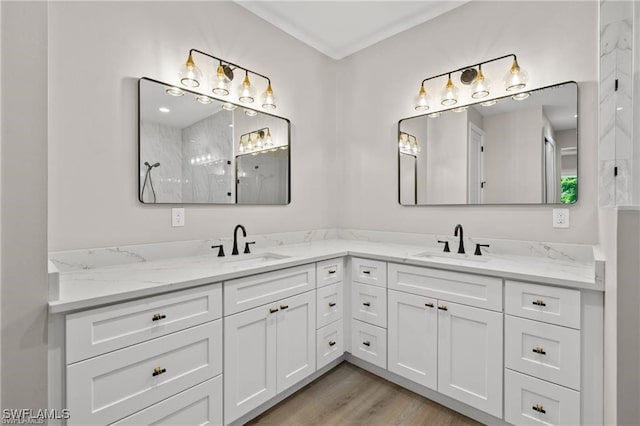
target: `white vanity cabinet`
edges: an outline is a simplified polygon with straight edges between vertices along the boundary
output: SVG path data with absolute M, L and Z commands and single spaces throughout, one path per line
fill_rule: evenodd
M 388 263 L 389 287 L 389 326 L 388 333 L 389 371 L 397 374 L 497 417 L 502 418 L 502 377 L 503 361 L 502 282 L 500 278 L 489 277 Z
M 70 314 L 66 318 L 66 407 L 72 413 L 67 425 L 102 425 L 116 422 L 142 424 L 151 424 L 159 418 L 170 418 L 202 400 L 203 395 L 195 395 L 189 390 L 206 382 L 202 387 L 207 395 L 207 411 L 196 416 L 193 424 L 201 424 L 203 418 L 213 424 L 222 424 L 222 350 L 221 283 Z
M 387 262 L 352 257 L 351 262 L 351 355 L 366 361 L 381 368 L 387 369 Z
M 317 370 L 344 355 L 344 331 L 343 326 L 344 304 L 344 287 L 343 280 L 344 258 L 337 258 L 316 263 L 316 282 L 317 286 L 316 303 L 317 318 L 316 325 L 316 356 Z
M 581 292 L 577 290 L 507 280 L 505 291 L 505 348 L 505 420 L 515 425 L 560 425 L 581 423 L 581 369 L 583 361 L 581 339 Z M 598 422 L 594 419 L 586 419 L 582 423 Z
M 225 315 L 227 302 L 231 301 L 234 308 L 237 300 L 246 300 L 246 306 L 254 300 L 269 302 L 242 312 L 235 313 L 224 318 L 224 410 L 225 424 L 229 424 L 316 371 L 316 304 L 315 289 L 315 265 L 311 264 L 225 282 Z M 295 288 L 306 290 L 302 293 L 278 300 L 277 295 L 295 293 Z M 264 294 L 255 289 L 261 288 L 269 293 Z M 227 292 L 232 296 L 227 299 Z

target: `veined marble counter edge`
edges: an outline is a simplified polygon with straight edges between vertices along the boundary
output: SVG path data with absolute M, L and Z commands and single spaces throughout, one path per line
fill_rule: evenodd
M 249 236 L 248 240 L 257 241 L 255 253 L 272 253 L 290 256 L 262 264 L 236 268 L 219 263 L 209 246 L 215 243 L 229 245 L 230 239 L 205 240 L 171 243 L 164 243 L 51 253 L 49 265 L 50 313 L 64 313 L 237 278 L 348 255 L 392 262 L 527 281 L 599 291 L 604 291 L 604 261 L 598 246 L 465 238 L 466 251 L 471 254 L 476 242 L 492 244 L 486 255 L 491 257 L 491 262 L 481 263 L 473 260 L 420 258 L 414 255 L 421 252 L 440 250 L 436 239 L 448 239 L 454 252 L 457 240 L 450 236 L 410 234 L 355 230 L 318 230 L 312 231 Z M 169 271 L 177 273 L 174 278 L 167 277 Z M 113 263 L 118 258 L 130 261 Z M 135 279 L 129 279 L 129 275 L 135 275 Z

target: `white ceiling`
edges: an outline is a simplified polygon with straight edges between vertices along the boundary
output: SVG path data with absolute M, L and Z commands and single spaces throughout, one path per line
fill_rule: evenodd
M 471 0 L 440 0 L 382 1 L 361 0 L 357 1 L 338 1 L 334 0 L 312 1 L 233 0 L 238 4 L 301 41 L 334 59 L 340 59 L 403 31 L 434 18 Z

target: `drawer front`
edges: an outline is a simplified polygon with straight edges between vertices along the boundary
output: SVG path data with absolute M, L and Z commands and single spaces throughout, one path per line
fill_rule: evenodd
M 229 315 L 269 303 L 273 302 L 314 289 L 316 285 L 315 276 L 316 278 L 315 264 L 310 264 L 233 280 L 225 282 L 224 301 L 225 315 Z
M 488 277 L 463 273 L 438 270 L 427 268 L 389 263 L 389 288 L 400 291 L 449 301 L 496 311 L 502 311 L 502 278 Z
M 108 424 L 158 402 L 217 375 L 222 372 L 222 319 L 208 323 L 74 364 L 67 367 L 67 407 L 73 415 L 66 424 L 75 425 Z
M 580 393 L 557 385 L 509 370 L 505 370 L 505 420 L 514 425 L 580 425 Z
M 317 330 L 317 369 L 321 368 L 343 355 L 344 351 L 343 326 L 343 320 L 339 320 Z
M 343 281 L 344 258 L 337 258 L 316 263 L 316 284 L 318 288 L 328 285 L 337 283 Z
M 354 319 L 352 321 L 351 340 L 352 355 L 368 362 L 382 368 L 386 368 L 387 360 L 386 352 L 387 342 L 386 330 L 382 328 L 365 323 Z
M 352 282 L 358 282 L 383 287 L 387 287 L 387 266 L 386 262 L 357 258 L 352 258 L 351 265 L 352 274 L 351 276 Z
M 514 281 L 506 281 L 505 302 L 505 309 L 507 314 L 579 329 L 580 327 L 580 291 L 544 285 L 533 284 Z
M 510 316 L 507 315 L 505 325 L 505 366 L 511 369 L 578 390 L 580 390 L 580 331 L 568 328 Z
M 146 426 L 162 424 L 167 425 L 223 425 L 222 408 L 223 395 L 222 390 L 222 374 L 216 377 L 132 415 L 113 424 L 119 426 Z
M 387 328 L 387 289 L 380 287 L 353 282 L 352 285 L 352 294 L 351 305 L 352 317 L 383 328 Z
M 316 328 L 320 328 L 342 318 L 343 316 L 343 305 L 344 301 L 343 292 L 343 283 L 337 283 L 318 288 L 316 298 L 317 307 L 316 308 L 317 315 Z
M 74 337 L 66 340 L 66 363 L 70 364 L 88 358 L 106 353 L 210 321 L 222 317 L 222 284 L 212 285 L 143 299 L 68 315 L 66 319 L 66 335 Z

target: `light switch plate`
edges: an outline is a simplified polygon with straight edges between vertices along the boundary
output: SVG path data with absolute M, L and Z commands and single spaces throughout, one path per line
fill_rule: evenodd
M 553 209 L 553 228 L 569 228 L 570 218 L 569 209 Z
M 173 208 L 171 209 L 172 217 L 172 227 L 183 227 L 185 224 L 185 209 L 183 208 Z

